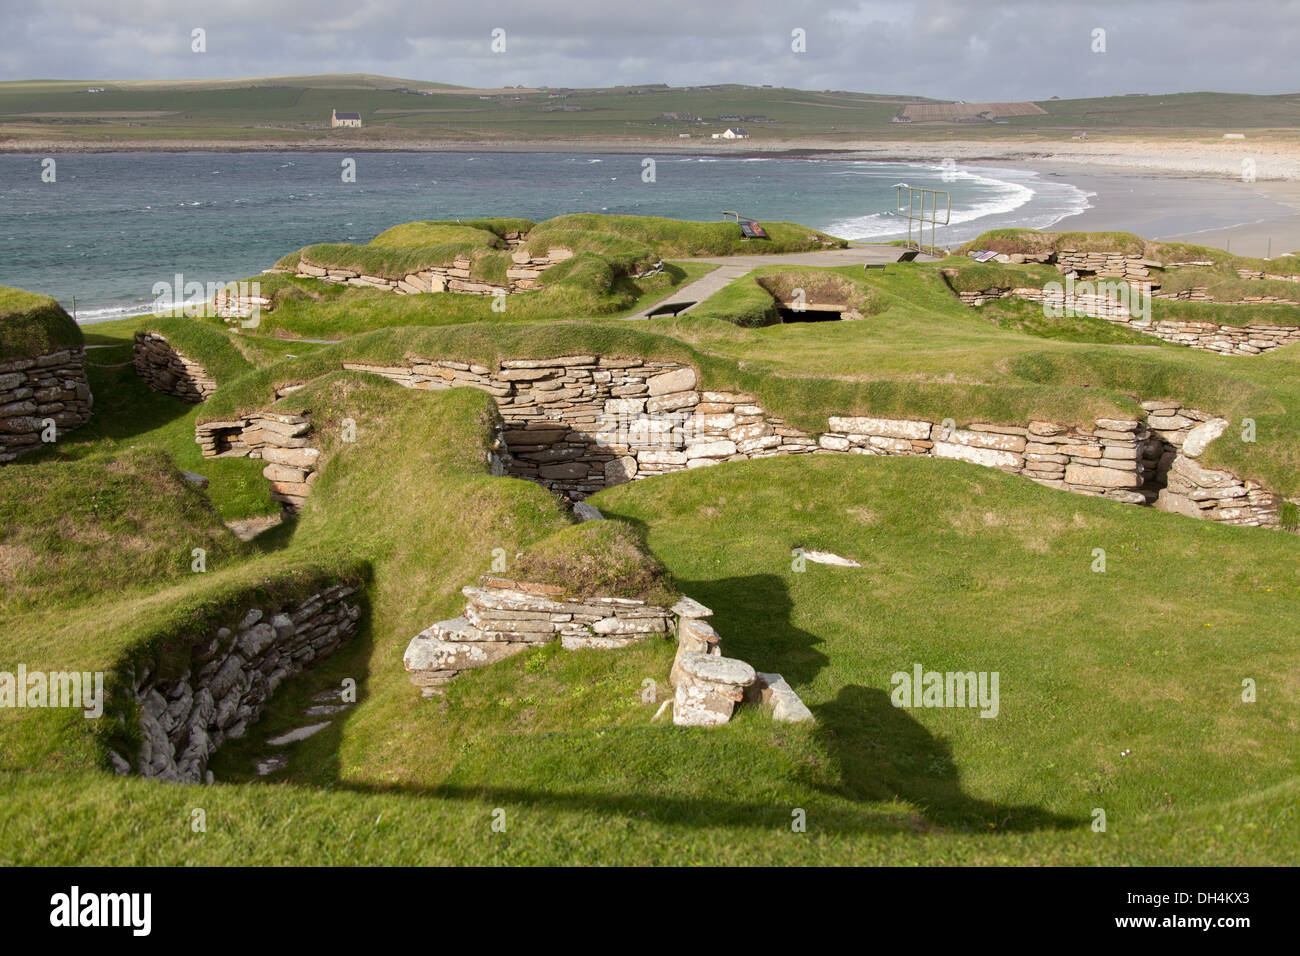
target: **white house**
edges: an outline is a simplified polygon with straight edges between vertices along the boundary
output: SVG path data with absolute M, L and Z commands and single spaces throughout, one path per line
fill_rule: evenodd
M 729 128 L 720 133 L 711 134 L 713 139 L 722 139 L 731 140 L 748 138 L 749 134 L 743 128 Z
M 331 116 L 331 128 L 343 127 L 360 128 L 362 125 L 360 114 L 355 112 L 340 112 L 332 109 Z

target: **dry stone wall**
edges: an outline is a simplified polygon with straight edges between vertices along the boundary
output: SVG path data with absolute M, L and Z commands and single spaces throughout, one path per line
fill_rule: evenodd
M 78 347 L 0 362 L 0 464 L 42 447 L 44 436 L 58 437 L 61 432 L 89 423 L 93 401 L 86 375 L 84 349 Z
M 562 587 L 484 576 L 478 586 L 461 589 L 467 600 L 464 615 L 436 623 L 411 639 L 404 656 L 404 665 L 425 697 L 441 694 L 445 685 L 464 670 L 485 666 L 531 647 L 558 639 L 566 650 L 622 648 L 667 631 L 671 612 L 638 599 L 607 597 L 568 601 Z
M 1276 528 L 1280 526 L 1281 499 L 1252 480 L 1239 478 L 1229 472 L 1204 468 L 1198 461 L 1208 445 L 1227 430 L 1229 423 L 1225 420 L 1171 401 L 1152 400 L 1141 403 L 1148 412 L 1148 426 L 1159 443 L 1160 456 L 1156 465 L 1160 490 L 1154 505 L 1160 510 L 1236 525 Z
M 1133 316 L 1124 304 L 1102 294 L 1075 295 L 1071 300 L 1074 313 L 1102 318 L 1173 343 L 1230 355 L 1255 355 L 1300 341 L 1300 325 L 1253 323 L 1242 326 L 1184 320 L 1153 320 Z M 1175 292 L 1160 292 L 1154 269 L 1215 265 L 1209 261 L 1163 263 L 1115 251 L 1091 252 L 1063 249 L 1058 252 L 1035 255 L 1001 253 L 996 260 L 1009 263 L 1054 263 L 1061 273 L 1124 280 L 1130 284 L 1135 295 L 1145 293 L 1153 298 L 1223 304 L 1277 304 L 1300 305 L 1300 299 L 1268 295 L 1246 295 L 1237 303 L 1224 303 L 1211 296 L 1207 287 L 1196 287 Z M 986 289 L 956 293 L 964 304 L 974 307 L 1006 296 L 1064 306 L 1064 293 L 1049 293 L 1040 288 L 993 287 Z M 1300 282 L 1300 277 L 1239 268 L 1236 273 L 1243 279 Z
M 141 330 L 135 334 L 132 363 L 137 373 L 152 390 L 177 397 L 192 403 L 201 403 L 216 391 L 217 383 L 203 366 L 174 348 L 162 334 Z
M 1139 256 L 1113 251 L 1085 251 L 1070 249 L 1062 249 L 1057 252 L 1054 260 L 1058 271 L 1064 274 L 1071 273 L 1123 279 L 1134 281 L 1150 281 L 1152 270 L 1162 268 L 1162 263 Z
M 774 719 L 787 722 L 812 721 L 812 714 L 779 674 L 758 675 L 747 662 L 721 656 L 721 639 L 704 619 L 714 612 L 691 598 L 682 598 L 670 609 L 639 600 L 613 597 L 566 599 L 566 588 L 484 575 L 477 586 L 461 589 L 468 600 L 463 616 L 438 622 L 413 637 L 402 659 L 411 680 L 426 698 L 444 694 L 446 685 L 464 671 L 486 666 L 527 649 L 559 639 L 566 650 L 623 648 L 639 642 L 676 633 L 679 644 L 669 678 L 674 687 L 673 720 L 677 725 L 710 726 L 729 722 L 736 704 L 748 699 L 770 710 Z
M 504 421 L 509 474 L 539 482 L 576 501 L 606 487 L 647 476 L 731 461 L 785 454 L 836 453 L 929 455 L 997 467 L 1061 488 L 1139 503 L 1146 500 L 1138 491 L 1147 483 L 1139 448 L 1148 437 L 1138 420 L 1100 420 L 1089 430 L 1035 421 L 1023 427 L 980 423 L 953 430 L 935 422 L 832 416 L 828 431 L 817 438 L 767 414 L 751 395 L 699 389 L 695 369 L 678 363 L 568 355 L 554 359 L 504 361 L 499 372 L 466 363 L 417 359 L 409 366 L 379 366 L 345 363 L 345 368 L 377 373 L 412 388 L 478 387 L 494 395 Z
M 122 775 L 133 771 L 156 779 L 189 783 L 204 782 L 210 757 L 227 740 L 240 738 L 257 719 L 280 684 L 336 650 L 357 632 L 361 615 L 360 603 L 349 600 L 356 592 L 351 586 L 336 585 L 313 595 L 294 606 L 249 609 L 239 620 L 219 629 L 191 649 L 188 667 L 176 678 L 161 678 L 145 670 L 126 673 L 138 711 L 141 743 L 133 762 L 121 753 L 110 753 L 115 770 Z
M 1053 488 L 1141 505 L 1155 503 L 1173 464 L 1170 417 L 1099 419 L 1087 428 L 1033 419 L 1023 426 L 976 422 L 958 429 L 953 422 L 832 415 L 820 436 L 804 432 L 765 412 L 752 395 L 701 389 L 694 368 L 673 362 L 576 355 L 553 358 L 506 360 L 497 371 L 476 363 L 418 358 L 397 367 L 344 362 L 344 368 L 382 375 L 407 387 L 430 390 L 471 386 L 486 391 L 495 398 L 503 423 L 493 472 L 535 481 L 576 503 L 609 486 L 654 475 L 734 461 L 790 454 L 914 455 L 959 460 L 1004 470 Z M 200 423 L 197 438 L 205 454 L 249 454 L 298 471 L 292 474 L 268 468 L 267 475 L 286 504 L 297 507 L 310 489 L 318 453 L 309 448 L 300 457 L 295 451 L 309 444 L 307 419 L 256 413 L 238 421 Z M 1259 523 L 1267 524 L 1271 498 L 1262 488 L 1239 481 L 1258 510 Z M 1246 524 L 1236 512 L 1201 505 L 1200 517 Z M 1148 423 L 1163 421 L 1158 432 Z
M 472 258 L 466 257 L 456 258 L 451 266 L 426 268 L 395 279 L 365 274 L 355 270 L 316 265 L 302 258 L 296 269 L 296 276 L 315 278 L 334 283 L 406 294 L 448 292 L 490 295 L 528 291 L 536 288 L 538 279 L 546 269 L 573 256 L 572 250 L 557 247 L 540 256 L 534 256 L 521 246 L 511 252 L 512 264 L 506 269 L 504 285 L 471 276 Z
M 1071 308 L 1075 314 L 1098 317 L 1169 342 L 1230 355 L 1255 355 L 1300 341 L 1300 325 L 1295 326 L 1261 323 L 1234 325 L 1178 319 L 1153 319 L 1133 316 L 1123 299 L 1096 293 L 1077 294 L 1068 298 L 1062 293 L 1045 292 L 1042 288 L 1019 287 L 992 287 L 988 289 L 958 292 L 959 299 L 968 306 L 975 307 L 1000 298 L 1013 297 L 1046 304 L 1057 309 Z M 1150 293 L 1156 298 L 1214 302 L 1203 290 L 1185 290 L 1175 294 Z M 1271 302 L 1300 304 L 1270 297 L 1247 297 L 1245 304 Z M 1133 295 L 1144 294 L 1144 290 L 1134 287 Z
M 310 445 L 311 422 L 307 416 L 260 411 L 232 420 L 215 420 L 196 424 L 196 440 L 204 457 L 248 457 L 265 461 L 263 476 L 270 482 L 272 499 L 291 512 L 298 510 L 309 493 L 318 473 L 320 464 L 320 450 Z

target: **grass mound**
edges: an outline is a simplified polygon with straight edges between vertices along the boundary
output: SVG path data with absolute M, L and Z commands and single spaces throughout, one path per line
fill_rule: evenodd
M 139 322 L 139 330 L 155 332 L 164 336 L 172 347 L 203 366 L 219 385 L 237 378 L 250 371 L 253 365 L 241 352 L 224 329 L 205 322 L 183 317 L 150 317 Z
M 145 447 L 114 457 L 0 469 L 0 615 L 42 605 L 79 603 L 93 597 L 97 590 L 115 591 L 151 587 L 192 575 L 193 548 L 204 549 L 207 567 L 214 570 L 248 553 L 244 545 L 224 527 L 207 497 L 184 479 L 163 450 Z
M 549 243 L 551 234 L 562 234 L 567 238 L 576 233 L 604 234 L 648 245 L 663 258 L 799 252 L 847 246 L 847 241 L 795 223 L 781 222 L 762 223 L 770 238 L 766 240 L 746 240 L 735 222 L 699 222 L 654 217 L 620 216 L 580 213 L 560 216 L 540 223 L 528 234 L 527 241 L 531 248 Z
M 1127 232 L 1048 232 L 1031 229 L 1010 228 L 987 231 L 956 249 L 955 254 L 961 256 L 980 249 L 988 249 L 1007 254 L 1043 255 L 1069 249 L 1084 251 L 1115 251 L 1134 256 L 1144 256 L 1149 244 L 1143 237 Z
M 83 333 L 75 322 L 54 298 L 0 285 L 0 361 L 33 357 L 40 354 L 83 345 Z
M 646 549 L 636 530 L 622 521 L 587 521 L 563 530 L 531 546 L 511 563 L 508 576 L 525 581 L 565 587 L 567 596 L 580 600 L 601 595 L 645 600 L 649 603 L 666 606 L 674 602 L 677 596 L 665 569 Z
M 1230 303 L 1241 302 L 1249 296 L 1268 296 L 1300 302 L 1300 283 L 1281 280 L 1258 280 L 1240 278 L 1233 264 L 1224 263 L 1209 267 L 1189 266 L 1166 270 L 1159 280 L 1161 293 L 1176 293 L 1202 287 L 1215 301 Z M 1300 310 L 1293 306 L 1291 324 L 1295 324 L 1300 317 Z
M 968 258 L 953 256 L 943 260 L 938 266 L 948 285 L 956 292 L 976 292 L 992 288 L 1041 288 L 1048 282 L 1061 282 L 1061 274 L 1052 266 L 1029 264 L 978 263 Z

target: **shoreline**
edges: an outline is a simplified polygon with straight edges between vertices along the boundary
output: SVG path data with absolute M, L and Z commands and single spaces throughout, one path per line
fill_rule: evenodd
M 1300 181 L 1270 180 L 1251 182 L 1183 170 L 1107 166 L 1073 156 L 1069 158 L 994 156 L 983 160 L 974 148 L 957 163 L 994 173 L 999 169 L 1032 173 L 1043 183 L 1057 182 L 1079 188 L 1087 197 L 1087 207 L 1041 228 L 1050 231 L 1129 231 L 1150 239 L 1171 240 L 1218 247 L 1244 256 L 1279 256 L 1300 250 Z M 796 159 L 817 161 L 926 163 L 936 160 L 937 153 L 909 149 L 910 156 L 887 158 L 882 151 L 865 156 L 858 150 L 801 148 L 785 150 L 717 147 L 709 149 L 698 143 L 676 146 L 673 154 L 741 159 Z M 559 144 L 532 144 L 526 149 L 512 149 L 500 144 L 491 149 L 465 144 L 440 150 L 447 152 L 633 154 L 645 151 L 632 145 L 594 147 L 585 143 L 566 150 Z M 194 146 L 148 151 L 178 153 L 338 152 L 337 145 L 308 150 L 276 147 L 207 149 Z M 148 314 L 149 306 L 120 306 L 122 312 L 78 320 L 78 325 L 90 325 Z M 997 228 L 1000 215 L 991 213 L 982 229 Z M 395 150 L 376 148 L 371 152 L 426 152 L 408 147 Z M 102 153 L 145 151 L 110 148 L 84 151 Z M 946 241 L 955 249 L 958 240 Z
M 291 142 L 268 140 L 155 141 L 145 140 L 122 143 L 88 143 L 33 139 L 0 141 L 0 154 L 175 152 L 255 153 L 266 152 L 412 152 L 635 154 L 639 153 L 724 155 L 739 158 L 794 158 L 851 161 L 904 162 L 940 162 L 945 159 L 972 164 L 1067 164 L 1163 176 L 1241 180 L 1244 160 L 1253 161 L 1255 181 L 1300 182 L 1300 141 L 1267 138 L 1236 140 L 1207 139 L 1099 138 L 1087 140 L 916 140 L 903 142 L 798 140 L 738 144 L 702 139 L 667 142 L 655 139 L 610 141 L 581 139 L 542 141 L 506 140 L 482 142 L 428 140 L 350 141 L 344 139 Z

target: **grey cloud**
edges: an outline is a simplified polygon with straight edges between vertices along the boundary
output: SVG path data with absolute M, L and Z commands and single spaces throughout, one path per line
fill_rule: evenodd
M 1155 0 L 1139 5 L 1122 0 L 1059 4 L 1045 0 L 917 0 L 913 2 L 761 0 L 732 4 L 677 0 L 617 4 L 592 0 L 528 5 L 498 0 L 454 4 L 413 0 L 207 0 L 96 2 L 0 0 L 6 31 L 0 41 L 0 75 L 7 79 L 46 77 L 129 79 L 252 76 L 303 73 L 367 72 L 477 86 L 512 84 L 593 86 L 662 81 L 677 85 L 728 82 L 911 93 L 973 101 L 1209 89 L 1249 92 L 1292 92 L 1298 83 L 1292 60 L 1300 33 L 1300 2 Z M 489 51 L 490 31 L 499 26 L 507 30 L 508 53 L 496 56 Z M 208 53 L 195 55 L 189 48 L 191 28 L 207 29 Z M 806 30 L 808 53 L 790 52 L 790 30 Z M 1090 49 L 1093 29 L 1106 30 L 1107 52 L 1099 55 Z

